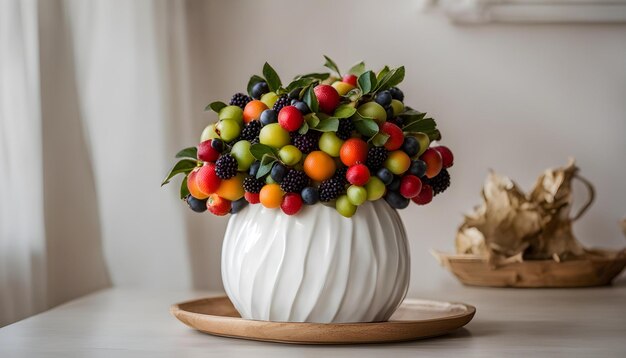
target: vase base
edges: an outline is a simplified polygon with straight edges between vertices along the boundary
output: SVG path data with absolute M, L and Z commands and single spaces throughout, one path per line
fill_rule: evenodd
M 229 299 L 225 296 L 190 301 L 173 305 L 170 311 L 179 320 L 189 326 L 205 333 L 220 336 L 253 340 L 297 344 L 351 344 L 396 342 L 414 340 L 446 334 L 464 326 L 471 321 L 476 311 L 473 306 L 460 303 L 406 299 L 387 322 L 382 322 L 341 324 L 343 323 L 299 323 L 246 320 L 241 318 Z

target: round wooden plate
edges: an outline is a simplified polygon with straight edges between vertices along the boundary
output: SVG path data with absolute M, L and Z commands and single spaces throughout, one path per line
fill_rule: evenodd
M 280 322 L 260 321 L 242 319 L 226 296 L 201 299 L 173 305 L 170 310 L 175 317 L 190 327 L 209 334 L 221 336 L 254 340 L 298 344 L 344 344 L 393 342 L 413 340 L 442 335 L 462 327 L 472 320 L 476 310 L 474 306 L 459 303 L 406 299 L 387 322 L 365 323 L 340 323 L 336 324 Z

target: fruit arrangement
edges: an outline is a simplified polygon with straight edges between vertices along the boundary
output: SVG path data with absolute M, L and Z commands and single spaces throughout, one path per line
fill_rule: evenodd
M 175 156 L 179 159 L 161 185 L 165 185 L 177 174 L 184 175 L 179 194 L 194 212 L 209 211 L 216 215 L 236 213 L 248 204 L 260 204 L 267 208 L 279 208 L 287 215 L 297 214 L 304 205 L 332 204 L 341 215 L 351 218 L 363 202 L 384 199 L 394 209 L 405 209 L 411 201 L 419 205 L 428 204 L 437 195 L 445 191 L 450 183 L 449 167 L 454 163 L 451 149 L 432 143 L 442 138 L 434 120 L 404 104 L 404 94 L 398 87 L 405 75 L 405 67 L 391 68 L 386 66 L 377 73 L 366 69 L 363 62 L 356 64 L 344 76 L 331 58 L 324 56 L 331 73 L 312 73 L 298 76 L 285 87 L 275 70 L 266 62 L 263 68 L 263 76 L 253 75 L 247 85 L 247 94 L 235 93 L 228 104 L 217 101 L 209 104 L 206 109 L 217 113 L 218 121 L 207 126 L 203 131 L 198 146 L 183 149 Z

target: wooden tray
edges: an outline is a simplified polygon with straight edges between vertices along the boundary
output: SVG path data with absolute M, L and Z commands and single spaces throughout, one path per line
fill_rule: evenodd
M 175 317 L 187 325 L 202 332 L 219 336 L 264 341 L 299 344 L 344 344 L 398 342 L 443 335 L 466 325 L 473 317 L 476 311 L 474 307 L 466 304 L 408 299 L 404 301 L 388 322 L 368 323 L 346 323 L 334 324 L 278 322 L 247 320 L 241 318 L 227 296 L 190 301 L 174 305 L 169 309 Z
M 473 255 L 451 255 L 437 252 L 433 252 L 434 256 L 464 284 L 474 286 L 498 287 L 533 288 L 564 288 L 601 286 L 610 284 L 614 278 L 618 276 L 626 265 L 626 251 L 614 252 L 595 250 L 588 258 L 559 262 L 552 260 L 531 260 L 523 262 L 508 263 L 497 267 L 492 267 L 484 257 Z

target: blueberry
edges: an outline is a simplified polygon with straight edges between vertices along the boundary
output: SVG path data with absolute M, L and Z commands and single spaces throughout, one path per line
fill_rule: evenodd
M 302 190 L 301 195 L 302 199 L 305 205 L 312 205 L 316 204 L 319 200 L 319 194 L 318 189 L 317 189 L 313 187 L 306 187 Z
M 388 169 L 383 167 L 379 169 L 376 173 L 376 175 L 385 185 L 389 185 L 392 181 L 394 178 L 393 174 Z
M 393 191 L 389 191 L 385 196 L 385 199 L 389 205 L 393 208 L 398 209 L 402 209 L 406 208 L 409 204 L 410 200 L 404 197 L 398 193 Z
M 387 118 L 389 118 L 390 119 L 394 117 L 394 115 L 393 108 L 390 106 L 385 108 Z
M 379 104 L 384 107 L 386 107 L 390 105 L 392 100 L 392 96 L 390 92 L 386 90 L 379 93 L 375 96 L 375 102 Z
M 254 99 L 260 99 L 262 95 L 269 92 L 269 87 L 267 83 L 265 82 L 259 82 L 252 86 L 251 94 Z
M 412 157 L 418 154 L 420 149 L 419 143 L 417 139 L 416 138 L 411 136 L 410 136 L 405 137 L 405 138 L 401 148 L 409 157 Z
M 201 213 L 207 210 L 207 199 L 201 200 L 194 197 L 190 195 L 188 195 L 185 199 L 188 205 L 194 212 Z
M 249 169 L 249 175 L 256 177 L 258 171 L 260 166 L 260 162 L 258 161 L 254 161 L 251 165 Z
M 260 116 L 260 122 L 262 126 L 265 126 L 272 123 L 276 123 L 278 122 L 277 117 L 277 112 L 272 109 L 267 109 L 262 112 Z
M 392 87 L 389 91 L 393 99 L 399 100 L 399 101 L 403 102 L 404 98 L 404 94 L 403 93 L 400 89 L 396 87 Z
M 390 184 L 388 185 L 387 186 L 388 190 L 391 191 L 397 191 L 399 190 L 401 181 L 399 177 L 394 177 Z
M 213 138 L 211 142 L 211 147 L 215 150 L 220 153 L 222 153 L 224 149 L 224 143 L 221 139 L 217 138 Z
M 299 99 L 295 98 L 292 98 L 290 102 L 290 105 L 295 105 L 298 101 L 299 103 Z
M 307 114 L 311 111 L 310 110 L 308 106 L 305 102 L 301 101 L 297 101 L 294 105 L 303 115 Z
M 230 213 L 233 214 L 234 214 L 238 212 L 248 204 L 248 202 L 245 198 L 241 198 L 237 200 L 232 202 L 231 205 L 231 209 Z
M 302 88 L 296 88 L 289 93 L 288 98 L 293 99 L 298 99 L 302 90 Z
M 411 164 L 408 170 L 409 173 L 418 177 L 422 177 L 425 173 L 427 168 L 427 164 L 424 161 L 420 160 L 416 160 L 411 163 Z
M 286 167 L 280 163 L 275 163 L 272 168 L 270 174 L 271 177 L 275 182 L 280 184 L 282 181 L 287 172 L 288 171 Z

